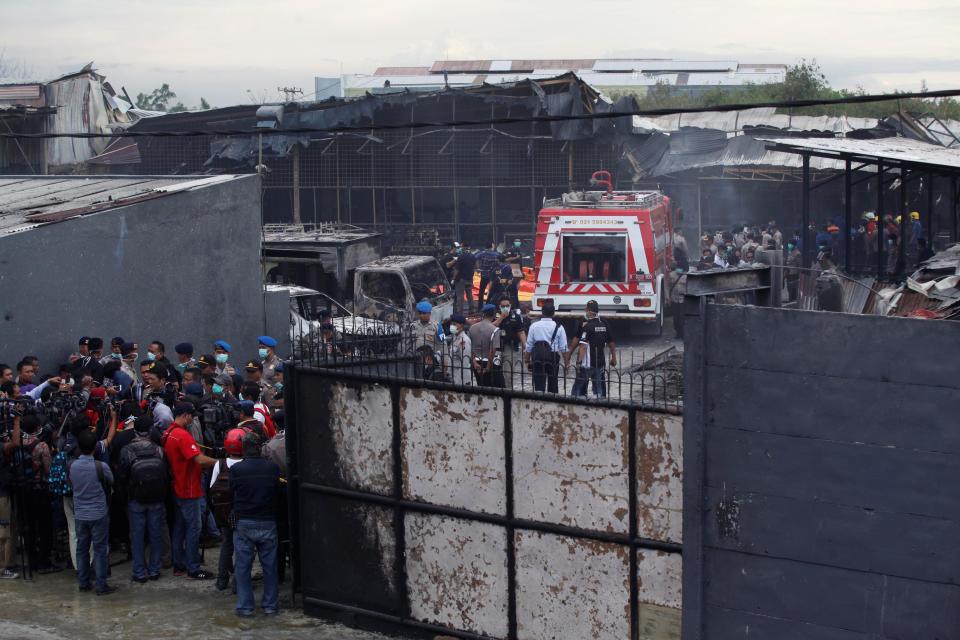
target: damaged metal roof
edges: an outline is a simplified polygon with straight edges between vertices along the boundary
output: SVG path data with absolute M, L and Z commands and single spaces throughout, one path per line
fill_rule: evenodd
M 809 153 L 832 157 L 842 160 L 848 158 L 861 162 L 865 161 L 874 162 L 881 160 L 886 164 L 896 166 L 901 165 L 945 169 L 951 172 L 960 172 L 960 149 L 953 149 L 903 137 L 888 137 L 877 139 L 828 138 L 782 138 L 762 139 L 771 149 L 799 154 Z
M 221 175 L 169 177 L 143 176 L 0 176 L 0 234 L 11 234 L 29 230 L 39 226 L 95 213 L 166 195 L 178 191 L 204 187 L 247 176 Z

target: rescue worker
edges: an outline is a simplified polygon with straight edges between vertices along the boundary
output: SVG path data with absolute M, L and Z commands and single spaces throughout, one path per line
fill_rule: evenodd
M 606 364 L 605 349 L 609 347 L 610 353 L 609 364 L 616 367 L 616 349 L 607 322 L 599 317 L 599 306 L 596 300 L 590 300 L 586 306 L 586 321 L 582 326 L 579 338 L 579 345 L 576 363 L 577 367 L 577 375 L 571 393 L 575 396 L 586 397 L 588 384 L 592 384 L 593 393 L 595 397 L 600 398 L 606 397 L 606 387 L 605 372 Z

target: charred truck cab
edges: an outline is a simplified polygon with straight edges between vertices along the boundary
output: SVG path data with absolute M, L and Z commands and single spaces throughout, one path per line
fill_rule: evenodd
M 354 311 L 359 315 L 389 322 L 407 322 L 413 318 L 415 305 L 424 298 L 433 305 L 432 320 L 443 323 L 453 312 L 453 297 L 450 283 L 436 258 L 428 256 L 389 256 L 374 261 L 356 268 L 354 284 Z
M 533 297 L 534 308 L 540 308 L 549 301 L 553 303 L 560 317 L 580 316 L 587 302 L 592 299 L 598 302 L 601 312 L 607 318 L 636 320 L 651 323 L 657 332 L 662 328 L 665 299 L 665 281 L 672 258 L 672 235 L 669 198 L 657 191 L 614 191 L 609 188 L 609 179 L 597 181 L 594 173 L 594 181 L 608 185 L 607 191 L 589 191 L 566 193 L 561 198 L 546 199 L 538 217 L 535 254 L 535 271 L 536 287 Z

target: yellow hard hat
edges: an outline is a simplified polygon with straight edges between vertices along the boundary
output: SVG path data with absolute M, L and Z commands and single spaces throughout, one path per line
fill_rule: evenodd
M 911 212 L 910 216 L 912 220 L 919 220 L 920 216 L 919 212 L 915 211 Z

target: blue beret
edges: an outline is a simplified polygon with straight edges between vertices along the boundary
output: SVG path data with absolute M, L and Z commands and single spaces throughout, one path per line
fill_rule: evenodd
M 182 355 L 191 355 L 194 351 L 193 344 L 186 342 L 178 343 L 175 347 L 175 352 Z
M 483 314 L 494 313 L 496 312 L 497 308 L 494 304 L 493 304 L 488 303 L 483 306 L 481 310 Z
M 271 337 L 263 335 L 258 337 L 259 344 L 272 348 L 275 348 L 277 345 L 277 341 Z
M 199 383 L 196 382 L 185 385 L 184 389 L 184 393 L 188 395 L 203 396 L 203 386 Z
M 228 353 L 232 351 L 231 345 L 223 340 L 218 340 L 214 342 L 214 347 L 219 347 Z
M 450 321 L 454 323 L 466 324 L 466 318 L 461 314 L 454 314 L 450 317 Z
M 433 307 L 428 301 L 424 300 L 417 303 L 416 308 L 417 312 L 422 313 L 430 313 Z
M 243 400 L 238 403 L 239 407 L 248 411 L 253 411 L 255 406 L 255 402 L 248 400 Z

